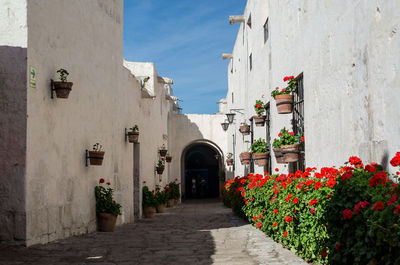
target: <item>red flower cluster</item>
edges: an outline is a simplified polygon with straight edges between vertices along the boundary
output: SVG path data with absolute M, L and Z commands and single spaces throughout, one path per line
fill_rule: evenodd
M 353 174 L 353 173 L 352 171 L 348 171 L 342 175 L 341 180 L 344 181 L 345 181 L 351 178 Z
M 374 206 L 373 204 L 373 208 L 375 211 L 379 211 L 384 209 L 384 204 L 380 201 L 378 201 Z
M 376 172 L 376 168 L 375 167 L 371 165 L 367 165 L 365 168 L 365 170 L 371 173 L 372 173 Z
M 287 216 L 284 218 L 285 222 L 289 223 L 292 222 L 292 217 L 288 216 Z
M 345 209 L 343 212 L 343 219 L 346 220 L 350 220 L 352 217 L 352 211 L 349 209 Z
M 369 203 L 368 201 L 362 201 L 358 202 L 354 207 L 354 211 L 353 209 L 355 215 L 359 214 L 360 210 L 361 209 L 365 209 Z
M 285 230 L 283 236 L 286 238 L 288 234 L 287 230 L 286 232 Z
M 312 199 L 309 204 L 311 205 L 309 206 L 312 206 L 317 203 L 319 202 L 315 199 Z
M 294 76 L 287 76 L 285 77 L 284 77 L 283 81 L 286 82 L 292 79 L 294 79 Z
M 349 158 L 349 161 L 351 165 L 355 165 L 354 166 L 359 168 L 364 167 L 364 166 L 361 159 L 355 156 L 353 156 Z
M 273 214 L 277 214 L 278 213 L 278 209 L 274 209 Z
M 262 227 L 262 223 L 260 222 L 258 222 L 257 225 L 258 228 L 261 228 Z
M 387 175 L 384 171 L 380 171 L 380 172 L 375 173 L 373 177 L 369 180 L 369 185 L 372 187 L 374 187 L 380 184 L 385 184 L 387 181 Z
M 299 198 L 294 198 L 293 201 L 294 204 L 297 204 L 299 200 L 297 199 Z
M 400 152 L 397 152 L 395 156 L 396 157 L 394 157 L 391 159 L 390 164 L 394 167 L 399 166 L 400 164 Z
M 398 195 L 393 195 L 389 200 L 387 203 L 388 206 L 389 204 L 389 206 L 394 204 L 398 199 L 399 198 Z
M 105 181 L 102 177 L 99 181 L 100 184 L 105 182 Z

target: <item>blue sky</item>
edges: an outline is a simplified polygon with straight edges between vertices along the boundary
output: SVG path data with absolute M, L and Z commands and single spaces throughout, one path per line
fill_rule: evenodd
M 183 109 L 183 113 L 216 113 L 218 109 L 217 101 L 226 96 L 227 88 L 227 68 L 228 60 L 222 61 L 222 53 L 231 53 L 238 29 L 239 24 L 229 25 L 229 15 L 238 15 L 243 13 L 247 0 L 204 0 L 200 1 L 190 0 L 124 0 L 124 56 L 127 61 L 154 62 L 160 76 L 172 78 L 176 82 L 173 86 L 174 95 L 183 100 L 180 105 Z

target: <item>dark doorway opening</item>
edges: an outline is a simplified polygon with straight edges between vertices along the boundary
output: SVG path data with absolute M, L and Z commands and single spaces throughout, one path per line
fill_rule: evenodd
M 187 150 L 184 158 L 185 188 L 185 198 L 211 198 L 219 196 L 219 180 L 218 176 L 220 161 L 220 155 L 211 147 L 205 144 L 198 144 L 191 147 Z

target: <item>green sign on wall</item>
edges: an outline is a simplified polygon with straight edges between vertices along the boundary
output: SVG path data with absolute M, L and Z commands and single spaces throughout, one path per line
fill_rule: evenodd
M 36 68 L 32 66 L 30 66 L 29 71 L 29 76 L 30 76 L 29 80 L 29 84 L 31 88 L 36 88 L 36 77 L 37 75 Z

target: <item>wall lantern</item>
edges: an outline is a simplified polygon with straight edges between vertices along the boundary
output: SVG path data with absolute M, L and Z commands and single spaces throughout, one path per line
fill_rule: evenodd
M 228 121 L 230 125 L 231 123 L 232 125 L 234 118 L 234 116 L 237 114 L 233 113 L 228 113 L 226 114 L 227 118 Z
M 226 122 L 221 123 L 221 125 L 224 131 L 228 131 L 227 130 L 229 126 L 229 123 L 225 121 Z

